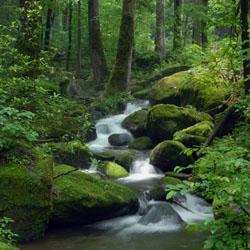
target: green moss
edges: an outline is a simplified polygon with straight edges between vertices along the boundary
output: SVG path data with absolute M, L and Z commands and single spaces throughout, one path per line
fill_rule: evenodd
M 97 168 L 98 170 L 102 172 L 109 177 L 115 179 L 126 177 L 129 175 L 128 171 L 118 164 L 113 162 L 105 162 L 105 163 Z
M 142 110 L 135 112 L 130 115 L 126 118 L 124 120 L 122 123 L 122 126 L 127 129 L 136 137 L 146 135 L 146 124 L 148 113 L 148 111 L 146 110 Z
M 150 98 L 150 94 L 152 90 L 151 88 L 145 88 L 142 90 L 137 91 L 132 94 L 135 98 L 142 99 L 148 99 Z
M 168 171 L 172 171 L 177 166 L 186 166 L 192 162 L 193 161 L 192 157 L 186 156 L 183 152 L 186 148 L 182 143 L 175 141 L 164 141 L 156 146 L 152 151 L 150 155 L 150 160 L 153 165 L 159 168 L 165 172 Z
M 74 141 L 58 143 L 50 143 L 49 146 L 51 148 L 53 157 L 56 162 L 59 163 L 70 165 L 79 168 L 88 168 L 90 164 L 90 159 L 92 155 L 92 154 L 87 146 L 80 141 L 76 140 Z
M 151 96 L 150 94 L 151 100 L 155 103 L 170 103 L 178 105 L 180 104 L 179 91 L 180 88 L 182 87 L 185 80 L 190 73 L 187 71 L 182 71 L 162 79 L 152 87 Z
M 153 145 L 152 142 L 152 141 L 149 137 L 145 136 L 144 137 L 140 137 L 135 139 L 129 146 L 130 149 L 143 150 L 151 149 Z
M 212 122 L 208 121 L 204 121 L 199 123 L 198 123 L 193 126 L 187 128 L 177 132 L 173 135 L 174 140 L 182 142 L 182 143 L 188 147 L 192 147 L 194 145 L 200 145 L 205 142 L 206 138 L 212 133 L 214 125 Z
M 137 150 L 129 149 L 125 150 L 108 150 L 103 152 L 99 152 L 95 153 L 95 157 L 99 160 L 106 161 L 113 161 L 124 167 L 128 170 L 130 169 L 132 163 L 138 155 L 139 153 Z
M 166 139 L 172 139 L 174 133 L 202 121 L 212 121 L 212 118 L 208 114 L 196 111 L 195 109 L 189 108 L 183 108 L 168 104 L 161 104 L 152 107 L 149 112 L 147 122 L 147 127 L 148 133 L 153 141 L 157 143 Z
M 164 177 L 160 180 L 160 183 L 163 185 L 171 184 L 169 185 L 175 185 L 182 184 L 182 181 L 179 179 L 174 177 L 166 176 Z
M 114 216 L 118 213 L 122 213 L 122 209 L 126 208 L 128 209 L 137 208 L 137 199 L 133 191 L 126 187 L 106 180 L 102 180 L 80 171 L 77 171 L 67 175 L 56 179 L 54 183 L 54 187 L 56 195 L 54 197 L 54 210 L 51 219 L 52 223 L 59 224 L 85 224 L 97 220 L 109 217 Z M 55 168 L 55 175 L 74 169 L 71 166 L 61 165 Z
M 1 199 L 0 206 L 0 217 L 8 217 L 13 219 L 14 221 L 12 228 L 15 233 L 19 235 L 19 241 L 26 241 L 41 238 L 44 234 L 48 221 L 51 210 L 52 171 L 53 162 L 51 158 L 37 149 L 31 149 L 33 158 L 29 164 L 10 162 L 7 163 L 0 168 L 0 195 Z
M 20 249 L 10 244 L 3 241 L 0 241 L 0 249 L 3 250 L 17 250 Z

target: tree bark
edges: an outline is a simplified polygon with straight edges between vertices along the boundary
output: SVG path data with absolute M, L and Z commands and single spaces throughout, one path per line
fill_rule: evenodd
M 115 65 L 112 71 L 111 77 L 109 81 L 105 87 L 105 95 L 110 95 L 121 92 L 126 90 L 130 81 L 131 74 L 132 54 L 134 42 L 135 24 L 136 4 L 136 0 L 123 0 L 122 18 L 121 22 L 119 38 Z
M 241 34 L 242 39 L 242 43 L 243 63 L 243 67 L 245 83 L 245 92 L 248 93 L 249 93 L 250 89 L 250 78 L 249 80 L 250 74 L 250 60 L 247 56 L 250 48 L 249 37 L 249 28 L 248 19 L 249 5 L 248 1 L 250 0 L 242 0 L 240 1 L 241 11 L 241 18 L 242 36 Z
M 202 47 L 205 48 L 206 48 L 208 42 L 207 27 L 207 22 L 206 18 L 208 11 L 208 1 L 210 0 L 202 0 L 202 2 L 204 9 L 204 13 L 203 17 L 204 16 L 201 22 L 201 27 L 202 31 L 201 36 Z
M 45 51 L 49 50 L 50 44 L 51 26 L 52 28 L 52 15 L 53 13 L 51 8 L 49 6 L 47 12 L 46 26 L 44 40 L 44 49 Z
M 76 75 L 77 79 L 79 79 L 81 75 L 81 62 L 82 44 L 82 32 L 81 11 L 81 0 L 78 0 L 77 5 L 77 60 Z
M 90 56 L 92 67 L 94 80 L 97 85 L 97 89 L 102 89 L 104 85 L 104 82 L 108 74 L 108 69 L 107 65 L 104 51 L 103 47 L 101 31 L 100 27 L 99 14 L 99 0 L 88 0 L 88 18 L 89 36 L 89 40 Z
M 72 2 L 71 0 L 69 1 L 68 10 L 68 46 L 67 50 L 66 65 L 66 70 L 69 71 L 71 59 L 72 42 L 72 10 L 73 12 L 72 7 Z
M 165 60 L 166 56 L 166 49 L 165 30 L 165 11 L 164 0 L 156 0 L 156 29 L 155 46 L 155 50 L 158 56 L 161 61 Z
M 182 0 L 174 0 L 174 32 L 173 45 L 173 49 L 175 50 L 179 50 L 182 46 L 181 29 L 182 22 L 181 18 L 182 20 L 181 14 L 182 16 Z

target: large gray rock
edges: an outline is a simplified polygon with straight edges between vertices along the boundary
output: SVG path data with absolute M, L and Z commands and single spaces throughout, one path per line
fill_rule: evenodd
M 108 139 L 109 143 L 113 146 L 123 146 L 127 145 L 132 141 L 132 137 L 128 134 L 124 133 L 120 134 L 114 134 L 110 135 Z

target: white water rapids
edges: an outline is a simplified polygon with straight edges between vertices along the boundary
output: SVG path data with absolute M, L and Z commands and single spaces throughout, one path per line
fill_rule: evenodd
M 130 168 L 130 173 L 128 177 L 117 180 L 121 183 L 132 187 L 140 191 L 141 194 L 139 198 L 140 207 L 139 212 L 135 215 L 122 217 L 100 222 L 93 226 L 99 229 L 114 230 L 119 234 L 125 235 L 129 234 L 140 233 L 165 232 L 172 232 L 182 230 L 185 225 L 195 223 L 206 219 L 212 216 L 212 210 L 210 205 L 202 199 L 190 194 L 185 195 L 178 200 L 178 204 L 170 203 L 166 201 L 160 201 L 148 200 L 146 195 L 147 191 L 158 185 L 160 179 L 164 176 L 160 171 L 150 164 L 149 157 L 147 152 L 142 152 L 139 157 L 135 160 Z M 144 101 L 140 102 L 127 104 L 125 111 L 121 114 L 101 119 L 96 123 L 97 139 L 89 143 L 89 146 L 92 151 L 104 151 L 113 147 L 109 143 L 108 139 L 110 135 L 120 133 L 125 133 L 131 136 L 130 132 L 123 128 L 122 127 L 122 121 L 129 115 L 137 111 L 148 107 L 148 101 Z

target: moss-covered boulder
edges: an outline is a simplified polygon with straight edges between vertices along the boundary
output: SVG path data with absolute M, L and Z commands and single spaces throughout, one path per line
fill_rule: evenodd
M 209 121 L 203 121 L 192 126 L 177 132 L 173 135 L 174 140 L 182 142 L 185 146 L 190 147 L 194 146 L 195 145 L 200 145 L 205 142 L 206 138 L 212 133 L 214 125 L 213 122 Z
M 139 153 L 139 151 L 132 149 L 128 149 L 124 150 L 109 150 L 101 152 L 97 152 L 93 155 L 99 160 L 106 161 L 112 161 L 117 163 L 122 166 L 127 170 L 129 171 L 130 168 L 134 160 L 138 157 Z
M 165 172 L 175 170 L 173 169 L 177 166 L 186 166 L 191 163 L 193 161 L 192 157 L 183 154 L 183 152 L 186 148 L 183 144 L 177 141 L 171 141 L 167 140 L 157 145 L 152 151 L 150 155 L 150 160 L 151 164 L 152 164 L 160 169 Z
M 150 96 L 150 100 L 154 103 L 164 103 L 171 104 L 180 105 L 180 99 L 179 90 L 182 86 L 185 81 L 186 78 L 189 73 L 188 71 L 182 71 L 162 79 L 154 85 L 153 85 Z
M 146 124 L 148 112 L 147 110 L 142 110 L 135 112 L 130 115 L 122 122 L 122 126 L 128 130 L 136 137 L 138 137 L 146 135 Z
M 90 159 L 92 155 L 92 154 L 87 146 L 80 141 L 79 140 L 75 140 L 75 141 L 56 143 L 50 143 L 49 146 L 52 151 L 52 154 L 55 161 L 56 162 L 60 164 L 65 164 L 73 166 L 77 168 L 81 168 L 84 169 L 88 168 L 90 165 Z
M 97 167 L 97 170 L 101 171 L 103 173 L 107 176 L 113 179 L 116 179 L 126 177 L 129 175 L 128 171 L 124 168 L 118 164 L 114 162 L 106 162 Z
M 179 173 L 171 171 L 168 172 L 167 173 L 166 171 L 165 176 L 170 177 L 176 178 L 180 180 L 187 180 L 193 177 L 192 176 L 191 174 L 181 173 L 183 172 Z
M 3 241 L 0 239 L 0 249 L 3 250 L 18 250 L 20 249 L 7 242 Z
M 160 104 L 152 107 L 149 111 L 147 122 L 147 131 L 152 140 L 156 143 L 160 142 L 167 139 L 172 139 L 174 133 L 178 131 L 193 125 L 202 121 L 212 121 L 212 117 L 205 113 L 196 111 L 195 109 L 189 108 L 184 108 L 178 107 L 174 105 L 168 104 Z
M 206 111 L 210 110 L 212 113 L 216 113 L 216 108 L 222 104 L 226 99 L 226 98 L 229 93 L 229 89 L 221 85 L 202 84 L 196 80 L 192 71 L 183 71 L 164 78 L 159 81 L 153 86 L 151 91 L 150 98 L 151 102 L 155 104 L 159 103 L 170 104 L 174 104 L 179 106 L 183 106 L 190 105 L 195 107 L 201 111 Z
M 70 174 L 55 179 L 54 184 L 53 211 L 51 218 L 51 223 L 58 225 L 86 224 L 100 220 L 136 212 L 138 208 L 138 203 L 137 198 L 133 191 L 126 187 L 106 180 L 102 180 L 80 171 L 77 171 Z M 72 170 L 72 167 L 64 165 L 55 167 L 55 174 L 57 175 Z
M 47 226 L 51 210 L 52 200 L 51 194 L 52 192 L 52 173 L 53 161 L 49 156 L 36 149 L 33 149 L 29 156 L 23 155 L 20 161 L 9 162 L 1 166 L 0 171 L 0 217 L 6 217 L 11 218 L 15 221 L 11 226 L 13 232 L 19 235 L 18 241 L 27 241 L 37 239 L 43 237 Z
M 148 136 L 144 136 L 142 137 L 136 138 L 129 146 L 130 149 L 143 150 L 151 149 L 153 145 L 152 142 L 151 138 L 147 137 Z

